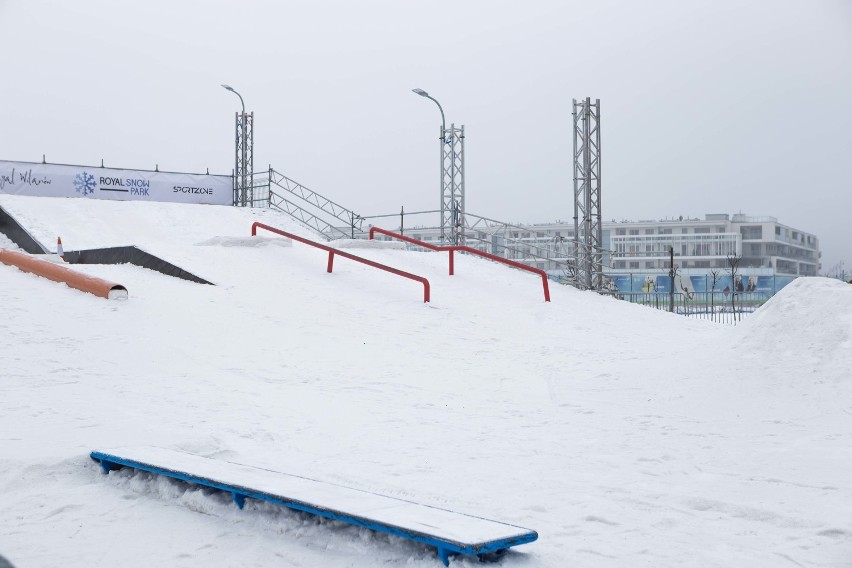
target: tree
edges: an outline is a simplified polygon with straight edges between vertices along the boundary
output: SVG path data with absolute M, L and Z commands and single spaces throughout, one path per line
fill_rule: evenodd
M 732 254 L 727 256 L 727 261 L 729 270 L 731 277 L 731 301 L 734 320 L 736 322 L 737 318 L 736 316 L 735 297 L 737 294 L 737 289 L 736 280 L 738 267 L 743 257 Z
M 711 316 L 714 322 L 715 320 L 715 289 L 721 274 L 720 270 L 714 269 L 709 272 L 711 276 Z

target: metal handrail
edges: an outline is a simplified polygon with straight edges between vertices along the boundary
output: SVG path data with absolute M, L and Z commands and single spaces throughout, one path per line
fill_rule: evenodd
M 547 273 L 543 270 L 534 268 L 524 264 L 510 260 L 466 246 L 461 245 L 439 246 L 434 245 L 377 227 L 370 227 L 369 239 L 373 241 L 375 233 L 379 233 L 393 238 L 414 244 L 433 251 L 449 251 L 449 275 L 454 275 L 454 251 L 461 251 L 486 258 L 525 271 L 534 273 L 541 276 L 542 280 L 545 301 L 550 303 L 550 294 Z
M 430 302 L 430 286 L 429 282 L 426 278 L 369 260 L 296 235 L 270 226 L 259 222 L 252 223 L 252 236 L 256 236 L 257 230 L 259 228 L 287 237 L 307 245 L 329 252 L 327 267 L 327 272 L 331 274 L 333 267 L 333 260 L 335 254 L 378 269 L 422 283 L 424 287 L 424 303 Z
M 335 236 L 334 233 L 338 233 L 343 238 L 349 238 L 350 234 L 318 217 L 309 211 L 285 198 L 277 193 L 269 189 L 269 202 L 270 206 L 274 207 L 289 215 L 306 226 L 329 239 Z
M 348 223 L 352 230 L 362 230 L 363 218 L 353 211 L 323 196 L 286 176 L 270 167 L 269 174 L 269 180 L 271 184 L 276 186 L 340 221 Z

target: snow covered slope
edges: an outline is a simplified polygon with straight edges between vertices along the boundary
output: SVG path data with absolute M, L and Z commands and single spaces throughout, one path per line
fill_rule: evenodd
M 61 235 L 66 249 L 133 244 L 218 284 L 202 286 L 129 265 L 74 267 L 128 286 L 130 300 L 111 303 L 0 265 L 0 552 L 19 567 L 123 566 L 439 566 L 433 550 L 413 543 L 251 502 L 240 512 L 224 495 L 212 495 L 158 478 L 123 471 L 105 478 L 86 455 L 97 446 L 154 445 L 249 463 L 533 528 L 541 538 L 506 555 L 500 565 L 534 567 L 711 567 L 846 566 L 852 558 L 852 362 L 850 286 L 816 278 L 797 281 L 737 328 L 696 321 L 555 285 L 546 304 L 537 277 L 475 258 L 457 257 L 456 276 L 448 277 L 446 254 L 368 247 L 352 252 L 427 277 L 432 283 L 432 302 L 424 305 L 420 285 L 340 258 L 327 275 L 325 253 L 267 234 L 246 242 L 253 219 L 309 236 L 279 213 L 219 207 L 0 196 L 0 203 L 48 246 Z M 476 559 L 455 559 L 453 565 L 474 565 Z

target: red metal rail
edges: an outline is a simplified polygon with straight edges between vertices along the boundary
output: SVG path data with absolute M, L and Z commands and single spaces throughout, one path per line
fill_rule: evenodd
M 252 223 L 252 236 L 256 236 L 257 230 L 259 228 L 284 236 L 305 244 L 327 251 L 328 255 L 327 272 L 332 273 L 334 256 L 338 255 L 375 268 L 422 283 L 424 287 L 424 302 L 430 302 L 430 286 L 429 282 L 426 278 L 416 275 L 357 256 L 299 236 L 267 225 L 259 222 Z
M 454 251 L 461 251 L 486 258 L 515 268 L 536 274 L 541 275 L 545 301 L 550 303 L 550 295 L 547 274 L 543 270 L 534 268 L 524 264 L 481 251 L 471 247 L 458 245 L 446 246 L 438 246 L 415 239 L 377 227 L 371 227 L 369 235 L 371 240 L 374 239 L 374 234 L 379 233 L 400 240 L 414 244 L 433 251 L 449 251 L 449 275 L 454 275 Z

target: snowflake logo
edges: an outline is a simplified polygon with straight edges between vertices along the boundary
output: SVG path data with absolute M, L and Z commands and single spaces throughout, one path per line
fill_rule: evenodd
M 85 172 L 81 172 L 75 176 L 73 183 L 77 192 L 85 196 L 94 192 L 96 185 L 95 177 Z

